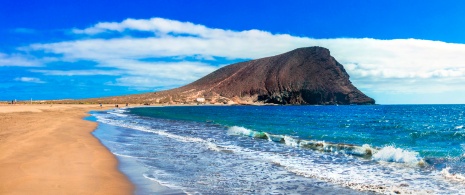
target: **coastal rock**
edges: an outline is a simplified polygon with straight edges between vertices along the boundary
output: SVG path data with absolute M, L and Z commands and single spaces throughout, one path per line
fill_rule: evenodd
M 289 52 L 274 56 L 234 64 L 223 67 L 196 81 L 185 86 L 174 89 L 152 93 L 115 97 L 109 103 L 122 102 L 152 104 L 267 104 L 322 105 L 375 104 L 375 100 L 367 96 L 355 87 L 351 82 L 348 75 L 343 66 L 332 57 L 328 49 L 321 47 L 307 47 L 293 50 Z M 111 98 L 99 99 L 99 102 L 109 100 Z
M 179 88 L 158 93 L 158 96 L 164 96 L 173 98 L 177 100 L 182 99 L 188 100 L 201 97 L 207 100 L 215 102 L 233 101 L 237 103 L 243 103 L 247 104 L 254 103 L 295 104 L 328 105 L 326 104 L 374 104 L 375 100 L 367 96 L 360 91 L 350 82 L 349 77 L 343 66 L 332 57 L 328 49 L 321 47 L 308 47 L 296 49 L 286 53 L 270 57 L 234 64 L 221 68 L 202 78 L 190 84 Z

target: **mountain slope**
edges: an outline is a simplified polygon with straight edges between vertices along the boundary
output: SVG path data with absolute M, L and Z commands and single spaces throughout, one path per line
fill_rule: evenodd
M 287 104 L 306 104 L 317 105 L 340 104 L 375 104 L 374 100 L 361 92 L 350 82 L 349 76 L 343 67 L 330 54 L 328 49 L 320 47 L 307 47 L 293 50 L 289 52 L 274 56 L 238 63 L 223 67 L 200 79 L 188 85 L 175 89 L 152 93 L 119 97 L 101 99 L 101 101 L 139 103 L 196 103 L 201 102 L 212 103 L 245 104 L 264 103 Z
M 282 104 L 373 104 L 376 102 L 364 94 L 351 84 L 348 75 L 342 65 L 337 62 L 330 54 L 329 50 L 321 47 L 308 47 L 306 48 L 301 48 L 279 55 L 235 64 L 224 67 L 188 85 L 175 89 L 161 92 L 154 96 L 154 98 L 170 97 L 170 101 L 184 101 L 189 102 L 197 98 L 204 98 L 208 101 L 226 99 L 232 100 L 237 103 L 246 102 L 258 102 Z

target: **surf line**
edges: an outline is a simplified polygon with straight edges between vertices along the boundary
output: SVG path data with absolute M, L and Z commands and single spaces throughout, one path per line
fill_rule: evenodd
M 394 162 L 399 163 L 405 163 L 410 165 L 421 166 L 421 167 L 426 166 L 426 162 L 415 152 L 405 150 L 391 146 L 386 146 L 382 148 L 374 148 L 367 144 L 361 146 L 352 144 L 338 143 L 334 143 L 316 140 L 305 140 L 286 135 L 278 135 L 251 130 L 243 127 L 233 126 L 228 128 L 227 135 L 240 136 L 246 136 L 259 139 L 265 139 L 273 142 L 282 143 L 288 146 L 308 149 L 325 152 L 339 152 L 345 154 L 361 157 L 366 159 L 370 159 L 378 161 Z

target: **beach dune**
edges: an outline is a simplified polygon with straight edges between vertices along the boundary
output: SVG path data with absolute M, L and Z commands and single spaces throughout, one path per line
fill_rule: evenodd
M 131 194 L 135 188 L 124 175 L 117 170 L 118 161 L 91 133 L 96 127 L 98 123 L 82 120 L 91 109 L 102 109 L 97 105 L 0 105 L 0 194 Z

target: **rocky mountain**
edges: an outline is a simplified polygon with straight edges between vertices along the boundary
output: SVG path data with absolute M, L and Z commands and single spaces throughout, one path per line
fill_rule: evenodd
M 192 103 L 247 104 L 263 103 L 284 104 L 306 104 L 313 105 L 350 104 L 374 104 L 375 100 L 365 95 L 352 84 L 344 67 L 331 56 L 328 49 L 320 47 L 307 47 L 293 50 L 289 52 L 274 56 L 234 64 L 223 67 L 192 83 L 175 89 L 152 93 L 120 97 L 106 98 L 107 101 L 125 101 L 131 103 L 146 103 L 151 104 L 155 103 L 188 104 Z

